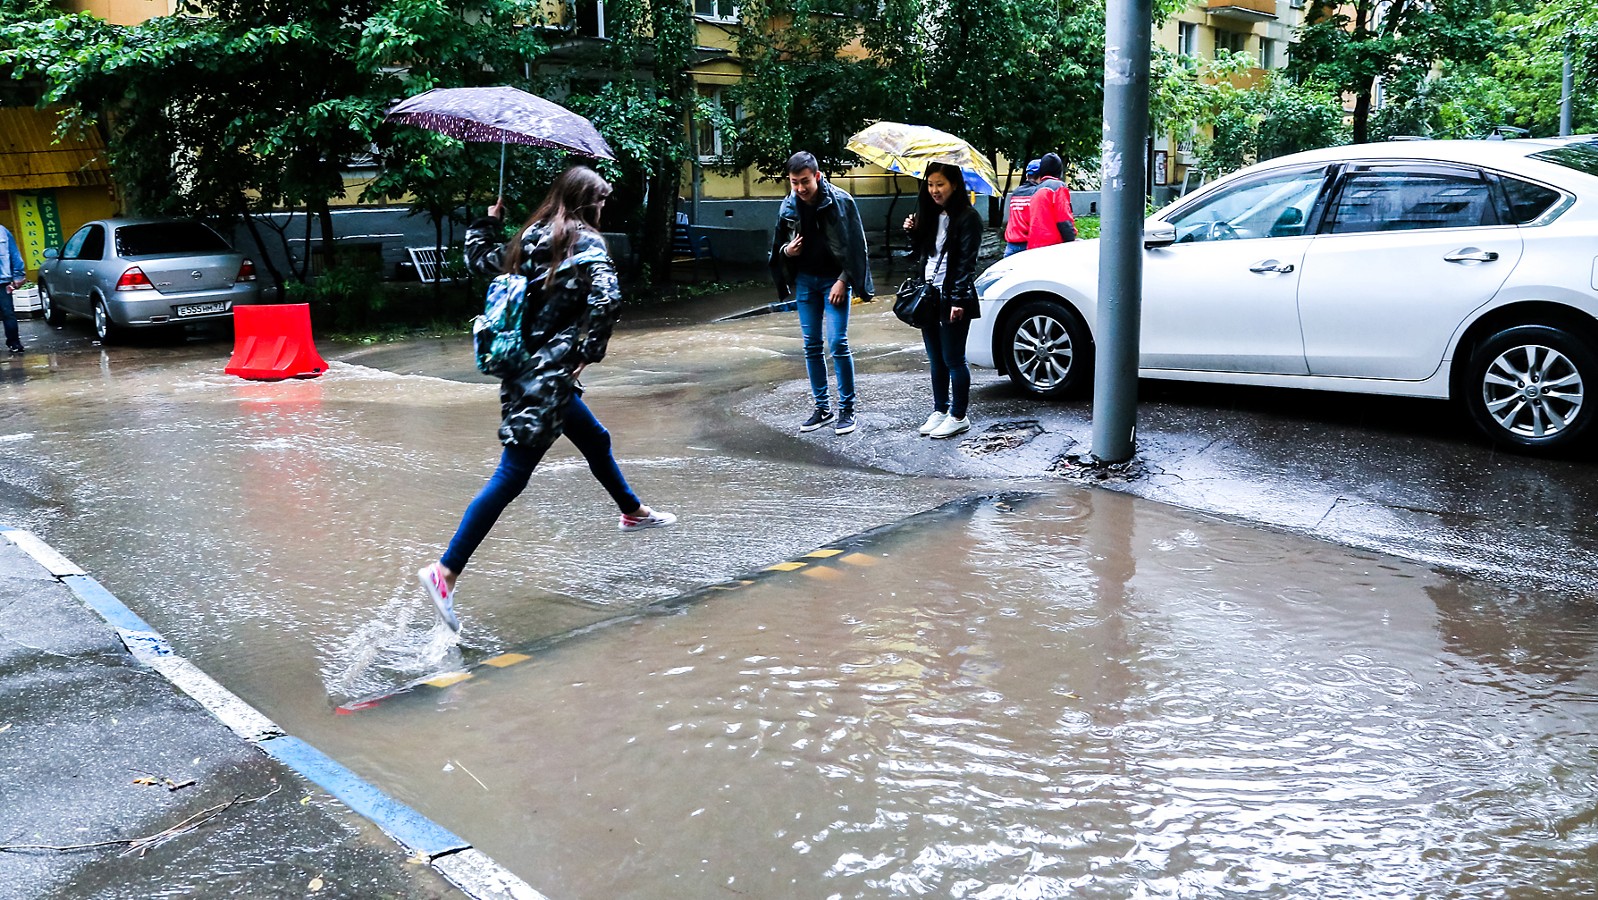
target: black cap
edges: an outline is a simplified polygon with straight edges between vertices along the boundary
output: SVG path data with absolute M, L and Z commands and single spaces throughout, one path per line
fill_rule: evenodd
M 1044 155 L 1040 160 L 1038 173 L 1039 177 L 1053 177 L 1060 178 L 1063 174 L 1063 162 L 1060 156 L 1052 152 Z

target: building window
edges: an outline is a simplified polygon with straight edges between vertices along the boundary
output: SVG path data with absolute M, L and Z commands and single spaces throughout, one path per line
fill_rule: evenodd
M 700 115 L 695 117 L 695 132 L 696 152 L 703 159 L 718 159 L 731 152 L 731 140 L 723 131 L 724 120 Z M 724 86 L 700 84 L 697 89 L 702 105 L 717 108 L 726 122 L 735 122 L 741 118 L 741 108 L 730 99 Z
M 1178 45 L 1178 53 L 1186 57 L 1197 58 L 1199 54 L 1197 39 L 1198 26 L 1194 23 L 1182 22 L 1179 24 Z
M 1215 38 L 1217 55 L 1222 51 L 1231 52 L 1241 52 L 1245 50 L 1248 33 L 1217 29 Z
M 734 21 L 737 16 L 737 0 L 694 0 L 694 10 L 696 16 L 721 21 Z
M 575 0 L 574 5 L 576 32 L 584 36 L 605 39 L 613 32 L 611 14 L 606 8 L 606 0 Z
M 1277 42 L 1269 39 L 1261 39 L 1259 56 L 1260 62 L 1260 67 L 1267 70 L 1277 68 L 1278 64 L 1277 53 Z

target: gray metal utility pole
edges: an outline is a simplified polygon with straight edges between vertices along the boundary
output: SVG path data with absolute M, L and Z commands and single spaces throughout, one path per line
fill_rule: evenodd
M 1091 457 L 1100 463 L 1124 462 L 1133 456 L 1136 418 L 1138 351 L 1142 287 L 1143 227 L 1145 216 L 1144 153 L 1148 129 L 1152 0 L 1111 0 L 1107 3 L 1102 162 L 1103 181 L 1099 284 Z
M 1562 92 L 1560 106 L 1560 117 L 1559 136 L 1567 136 L 1572 134 L 1573 80 L 1572 54 L 1567 48 L 1563 55 Z

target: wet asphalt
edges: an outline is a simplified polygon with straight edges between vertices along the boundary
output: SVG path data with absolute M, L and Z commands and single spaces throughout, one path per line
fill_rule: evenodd
M 1591 617 L 1598 588 L 1597 458 L 1540 459 L 1504 453 L 1481 440 L 1450 405 L 1425 401 L 1148 382 L 1140 388 L 1138 455 L 1129 465 L 1106 470 L 1080 465 L 1090 448 L 1091 400 L 1044 402 L 1024 397 L 991 371 L 974 374 L 971 433 L 937 442 L 913 436 L 929 405 L 918 335 L 893 320 L 885 302 L 857 305 L 851 333 L 861 378 L 860 429 L 853 435 L 791 434 L 807 393 L 795 340 L 793 375 L 733 411 L 764 427 L 749 442 L 803 440 L 816 459 L 893 473 L 942 475 L 982 482 L 1063 478 L 1251 524 L 1391 554 L 1518 589 L 1555 592 L 1570 599 L 1573 614 Z M 0 897 L 277 896 L 428 897 L 453 895 L 454 889 L 432 869 L 418 864 L 370 823 L 222 726 L 202 707 L 128 655 L 117 635 L 41 565 L 0 541 L 0 846 Z M 635 331 L 760 309 L 770 297 L 762 287 L 639 312 L 623 327 Z M 34 360 L 87 345 L 84 328 L 51 329 L 34 320 L 23 325 Z M 0 521 L 31 501 L 13 484 L 0 499 Z M 385 350 L 324 349 L 381 368 Z M 193 829 L 181 824 L 220 805 L 227 807 Z M 182 833 L 167 841 L 132 843 L 176 827 Z M 66 850 L 22 849 L 20 844 L 97 846 Z M 482 377 L 464 369 L 432 374 L 465 380 Z M 20 382 L 26 375 L 13 365 L 0 378 Z
M 382 832 L 282 764 L 240 739 L 195 701 L 129 655 L 118 635 L 45 568 L 9 542 L 0 541 L 0 898 L 278 896 L 425 898 L 456 896 L 453 887 L 429 867 L 413 861 Z

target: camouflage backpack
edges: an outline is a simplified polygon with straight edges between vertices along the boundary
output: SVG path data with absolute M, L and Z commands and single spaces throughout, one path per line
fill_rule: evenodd
M 483 314 L 473 320 L 473 340 L 477 368 L 484 374 L 503 378 L 517 374 L 529 364 L 532 357 L 525 343 L 523 323 L 526 303 L 527 278 L 519 274 L 504 274 L 495 278 L 490 285 Z

